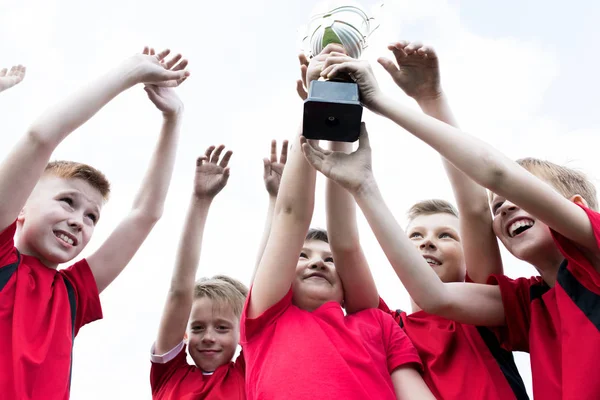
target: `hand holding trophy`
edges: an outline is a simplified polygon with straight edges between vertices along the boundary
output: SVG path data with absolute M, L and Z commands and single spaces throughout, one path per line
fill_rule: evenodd
M 362 107 L 359 97 L 358 85 L 348 76 L 334 81 L 314 80 L 308 83 L 308 96 L 304 103 L 303 134 L 307 139 L 320 139 L 334 141 L 354 142 L 359 138 L 362 115 Z M 317 56 L 328 44 L 338 44 L 342 46 L 349 57 L 359 58 L 366 45 L 366 40 L 373 30 L 371 26 L 371 20 L 362 9 L 354 6 L 340 6 L 326 13 L 315 15 L 309 23 L 307 34 L 304 41 L 309 57 Z

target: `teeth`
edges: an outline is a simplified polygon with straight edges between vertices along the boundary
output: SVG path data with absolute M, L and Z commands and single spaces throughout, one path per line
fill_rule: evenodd
M 424 257 L 425 261 L 432 265 L 440 265 L 440 263 L 436 261 L 431 258 L 427 257 Z
M 509 229 L 509 233 L 511 237 L 514 237 L 516 230 L 523 227 L 529 227 L 534 225 L 533 221 L 529 220 L 519 220 L 510 225 Z
M 60 234 L 58 237 L 65 242 L 71 245 L 73 245 L 74 241 L 70 238 L 64 234 Z

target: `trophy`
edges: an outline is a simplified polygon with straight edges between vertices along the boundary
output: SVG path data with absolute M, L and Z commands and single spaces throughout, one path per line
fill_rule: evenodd
M 316 80 L 309 83 L 308 96 L 304 103 L 303 134 L 307 139 L 322 139 L 332 141 L 354 142 L 359 138 L 362 115 L 362 106 L 360 102 L 358 85 L 347 76 L 333 80 Z M 308 58 L 318 55 L 328 44 L 335 43 L 342 45 L 349 56 L 353 58 L 359 58 L 366 45 L 366 39 L 372 33 L 371 20 L 362 9 L 354 6 L 340 6 L 326 13 L 315 15 L 310 21 L 304 43 Z

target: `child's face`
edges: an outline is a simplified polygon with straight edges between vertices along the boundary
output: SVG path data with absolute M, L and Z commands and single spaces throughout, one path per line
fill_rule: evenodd
M 55 267 L 59 264 L 72 260 L 85 248 L 91 238 L 96 224 L 99 219 L 103 201 L 101 193 L 87 182 L 81 179 L 66 179 L 53 176 L 45 176 L 39 181 L 19 216 L 18 220 L 20 229 L 17 246 L 24 253 L 36 256 L 46 265 L 50 267 Z
M 493 194 L 491 201 L 492 212 L 494 216 L 493 227 L 494 232 L 509 252 L 519 259 L 535 264 L 540 255 L 550 255 L 556 253 L 557 251 L 548 226 L 543 223 L 501 196 Z
M 204 297 L 194 300 L 191 312 L 189 339 L 189 352 L 197 367 L 206 372 L 215 371 L 219 366 L 224 365 L 231 361 L 235 353 L 239 340 L 239 332 L 240 322 L 229 305 Z
M 317 240 L 310 240 L 305 242 L 298 259 L 295 279 L 293 283 L 293 301 L 295 305 L 304 310 L 312 311 L 328 301 L 334 301 L 342 304 L 344 294 L 342 283 L 336 271 L 329 244 L 323 241 Z
M 446 213 L 438 213 L 429 215 L 420 215 L 413 219 L 407 229 L 407 234 L 416 247 L 443 282 L 459 282 L 464 281 L 465 271 L 464 257 L 459 232 L 459 222 L 457 217 Z

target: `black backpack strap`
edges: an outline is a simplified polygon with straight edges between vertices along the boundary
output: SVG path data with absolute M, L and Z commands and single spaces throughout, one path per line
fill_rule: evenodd
M 20 263 L 21 259 L 21 254 L 20 254 L 17 249 L 17 261 L 13 263 L 6 266 L 0 268 L 0 291 L 3 289 L 10 279 L 11 277 L 17 269 Z
M 71 358 L 69 380 L 69 389 L 70 387 L 72 373 L 73 353 L 74 340 L 75 334 L 76 309 L 76 297 L 75 290 L 73 286 L 69 280 L 63 275 L 63 279 L 66 287 L 69 301 L 71 317 L 71 331 L 72 337 Z
M 401 315 L 403 312 L 404 311 L 400 309 L 396 309 L 395 312 L 397 313 L 398 319 L 398 323 L 401 328 L 404 328 L 404 323 L 401 317 Z

